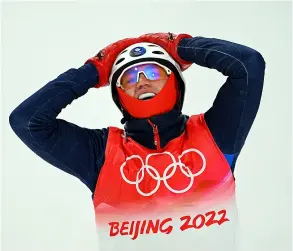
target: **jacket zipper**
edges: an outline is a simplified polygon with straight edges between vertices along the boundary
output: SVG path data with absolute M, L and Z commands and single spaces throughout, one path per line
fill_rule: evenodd
M 149 119 L 148 121 L 151 125 L 153 129 L 154 137 L 154 145 L 155 145 L 157 150 L 161 150 L 160 142 L 160 138 L 157 125 L 153 124 Z

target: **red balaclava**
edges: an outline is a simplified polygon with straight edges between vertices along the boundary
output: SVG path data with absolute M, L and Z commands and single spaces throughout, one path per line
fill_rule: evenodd
M 147 118 L 161 114 L 171 111 L 177 102 L 178 96 L 178 84 L 175 76 L 173 72 L 172 72 L 160 92 L 150 99 L 144 100 L 140 100 L 136 98 L 130 96 L 124 92 L 121 88 L 117 87 L 116 88 L 118 92 L 120 102 L 123 107 L 132 117 L 137 118 Z

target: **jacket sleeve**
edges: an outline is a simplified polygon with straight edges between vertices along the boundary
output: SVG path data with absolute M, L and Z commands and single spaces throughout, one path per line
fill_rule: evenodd
M 233 171 L 236 160 L 244 144 L 257 113 L 260 103 L 263 86 L 265 69 L 265 62 L 261 54 L 257 51 L 251 48 L 242 45 L 227 41 L 213 38 L 195 37 L 181 40 L 178 46 L 178 53 L 181 58 L 185 60 L 210 69 L 215 69 L 227 77 L 226 81 L 220 88 L 211 108 L 203 115 L 216 143 L 228 161 Z
M 61 119 L 57 119 L 58 114 L 68 105 L 74 100 L 82 96 L 87 93 L 88 89 L 95 86 L 98 80 L 98 73 L 95 67 L 89 63 L 77 69 L 70 69 L 47 84 L 28 98 L 12 111 L 9 118 L 10 125 L 16 134 L 33 152 L 46 161 L 56 167 L 78 178 L 93 192 L 100 169 L 104 161 L 105 149 L 108 131 L 108 129 L 92 129 L 82 128 L 74 124 Z

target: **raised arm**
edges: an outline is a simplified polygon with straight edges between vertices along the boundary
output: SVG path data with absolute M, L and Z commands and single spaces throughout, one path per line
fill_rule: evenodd
M 216 142 L 220 149 L 225 155 L 230 164 L 233 171 L 236 160 L 244 144 L 257 113 L 259 106 L 263 87 L 265 68 L 265 62 L 261 54 L 257 51 L 251 48 L 242 45 L 227 41 L 213 38 L 196 37 L 192 38 L 183 38 L 178 45 L 178 54 L 182 59 L 210 69 L 215 69 L 227 77 L 226 81 L 221 87 L 214 101 L 212 106 L 205 114 L 205 120 Z
M 95 183 L 95 178 L 98 174 L 100 165 L 96 165 L 96 161 L 103 162 L 104 152 L 107 136 L 107 129 L 95 130 L 86 129 L 61 119 L 56 118 L 63 108 L 72 103 L 72 101 L 82 96 L 87 93 L 88 89 L 95 86 L 98 80 L 98 74 L 96 69 L 92 64 L 87 64 L 77 69 L 71 69 L 60 75 L 55 79 L 47 84 L 20 104 L 10 115 L 9 119 L 11 127 L 19 138 L 35 153 L 43 159 L 54 166 L 78 178 L 84 183 L 93 191 Z

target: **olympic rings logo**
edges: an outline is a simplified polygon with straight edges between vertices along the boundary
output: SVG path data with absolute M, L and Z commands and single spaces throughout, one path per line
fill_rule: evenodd
M 172 192 L 178 194 L 185 193 L 191 188 L 194 183 L 194 178 L 199 175 L 203 173 L 206 167 L 206 160 L 204 155 L 197 149 L 192 148 L 184 151 L 182 153 L 178 158 L 178 163 L 174 156 L 169 152 L 158 153 L 148 154 L 146 158 L 146 164 L 143 160 L 139 155 L 133 155 L 127 158 L 124 163 L 120 167 L 120 172 L 122 177 L 125 182 L 131 185 L 135 185 L 138 193 L 143 196 L 150 196 L 157 192 L 159 188 L 162 180 L 167 189 Z M 172 160 L 172 163 L 168 165 L 164 171 L 162 178 L 158 171 L 152 166 L 148 164 L 151 156 L 157 155 L 161 155 L 166 154 L 170 156 Z M 193 174 L 189 167 L 182 163 L 181 158 L 186 154 L 190 152 L 197 153 L 201 157 L 202 161 L 202 166 L 200 170 Z M 175 173 L 178 167 L 179 167 L 181 171 L 186 177 L 190 178 L 190 181 L 187 187 L 181 190 L 174 189 L 168 184 L 167 180 L 171 178 Z M 140 160 L 142 166 L 136 175 L 136 180 L 132 181 L 127 179 L 124 172 L 124 168 L 128 161 L 136 158 Z M 151 192 L 145 193 L 140 189 L 139 184 L 143 181 L 145 174 L 146 171 L 153 179 L 157 181 L 155 188 Z M 167 174 L 171 169 L 171 171 L 167 176 Z

